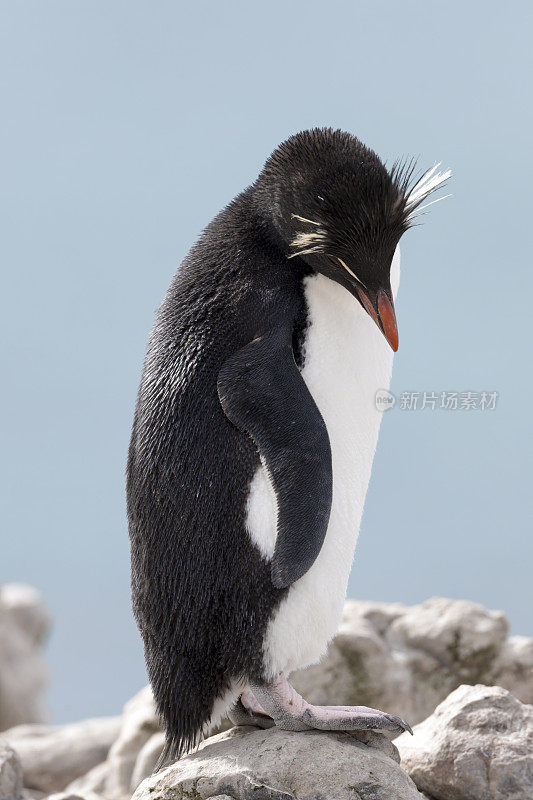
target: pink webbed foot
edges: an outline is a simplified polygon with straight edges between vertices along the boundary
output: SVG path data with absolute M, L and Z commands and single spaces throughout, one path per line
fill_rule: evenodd
M 302 731 L 310 729 L 329 731 L 358 731 L 362 730 L 387 731 L 398 734 L 407 731 L 412 734 L 411 726 L 399 717 L 364 706 L 316 706 L 308 703 L 297 693 L 284 677 L 280 676 L 275 682 L 265 685 L 252 685 L 253 694 L 264 712 L 268 713 L 278 727 L 285 730 Z

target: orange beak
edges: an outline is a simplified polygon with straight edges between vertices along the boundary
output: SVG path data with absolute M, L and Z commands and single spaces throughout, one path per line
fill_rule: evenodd
M 357 292 L 365 309 L 383 333 L 386 339 L 395 353 L 398 349 L 399 343 L 396 317 L 393 303 L 386 292 L 381 289 L 377 294 L 376 302 L 377 308 L 373 304 L 367 294 L 357 285 Z

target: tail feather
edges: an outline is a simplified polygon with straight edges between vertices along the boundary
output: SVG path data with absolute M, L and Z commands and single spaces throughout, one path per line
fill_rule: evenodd
M 180 670 L 175 674 L 173 682 L 151 679 L 156 705 L 166 732 L 166 743 L 155 768 L 155 772 L 196 748 L 207 735 L 219 724 L 237 700 L 242 690 L 240 683 L 219 675 L 215 679 L 207 673 L 201 675 L 196 671 Z

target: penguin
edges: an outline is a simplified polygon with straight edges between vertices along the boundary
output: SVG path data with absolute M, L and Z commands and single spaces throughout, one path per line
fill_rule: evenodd
M 131 550 L 133 611 L 142 636 L 149 678 L 166 733 L 166 746 L 159 765 L 192 749 L 225 714 L 235 723 L 294 730 L 344 730 L 411 731 L 407 722 L 392 714 L 366 707 L 323 707 L 310 704 L 293 689 L 288 679 L 291 672 L 319 661 L 339 625 L 382 416 L 375 403 L 376 390 L 388 388 L 398 336 L 394 302 L 399 282 L 400 258 L 399 241 L 451 173 L 436 166 L 419 174 L 413 161 L 396 162 L 390 169 L 353 134 L 328 128 L 303 131 L 285 140 L 269 157 L 258 177 L 208 224 L 180 266 L 157 313 L 148 346 L 137 402 L 127 464 L 127 506 Z

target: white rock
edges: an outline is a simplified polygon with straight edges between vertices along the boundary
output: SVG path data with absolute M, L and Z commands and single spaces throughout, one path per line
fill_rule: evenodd
M 151 690 L 147 685 L 125 705 L 117 734 L 104 763 L 100 764 L 68 785 L 67 790 L 90 800 L 99 795 L 109 800 L 120 800 L 131 797 L 132 792 L 141 780 L 152 772 L 162 748 L 162 736 Z
M 34 724 L 17 726 L 3 733 L 3 737 L 17 752 L 21 760 L 25 787 L 49 793 L 61 791 L 72 781 L 106 759 L 110 746 L 118 735 L 121 723 L 120 717 L 91 719 L 67 725 L 55 726 Z
M 391 644 L 423 650 L 459 671 L 485 670 L 489 669 L 495 656 L 500 650 L 509 632 L 509 622 L 502 611 L 489 611 L 479 604 L 464 600 L 453 600 L 441 598 L 432 598 L 419 605 L 408 608 L 406 613 L 395 619 L 388 631 L 388 637 Z
M 91 799 L 102 796 L 105 790 L 106 783 L 109 773 L 109 768 L 106 760 L 91 769 L 85 774 L 75 780 L 66 787 L 65 792 Z
M 129 788 L 132 793 L 144 779 L 152 774 L 155 768 L 163 749 L 165 742 L 165 736 L 163 732 L 159 732 L 152 735 L 140 751 L 136 759 L 134 768 L 131 779 Z
M 5 741 L 0 740 L 0 800 L 22 800 L 23 783 L 22 776 L 22 767 L 17 754 Z
M 234 800 L 331 800 L 421 800 L 421 796 L 408 776 L 395 761 L 379 750 L 362 743 L 349 734 L 310 731 L 303 733 L 285 732 L 275 728 L 264 731 L 249 727 L 237 727 L 206 740 L 197 752 L 189 755 L 143 782 L 134 794 L 134 800 L 173 800 L 178 797 L 211 798 L 228 796 Z
M 0 731 L 25 722 L 41 722 L 47 717 L 42 697 L 47 681 L 47 671 L 42 660 L 41 646 L 49 627 L 49 618 L 39 593 L 31 587 L 19 584 L 8 584 L 0 587 Z
M 492 677 L 495 684 L 505 687 L 515 696 L 519 698 L 523 703 L 533 704 L 533 638 L 517 635 L 513 635 L 506 641 L 494 664 Z
M 0 596 L 3 612 L 10 616 L 20 630 L 24 631 L 31 640 L 37 645 L 43 644 L 48 634 L 51 623 L 49 612 L 45 607 L 40 593 L 33 587 L 25 584 L 12 583 L 1 586 Z
M 429 718 L 415 727 L 413 738 L 402 734 L 395 742 L 400 751 L 402 762 L 420 790 L 434 797 L 449 800 L 531 800 L 533 796 L 533 706 L 523 704 L 502 687 L 470 686 L 463 685 L 454 691 L 435 711 Z
M 159 722 L 151 689 L 148 685 L 136 695 L 125 705 L 120 732 L 118 737 L 111 749 L 107 761 L 108 773 L 105 785 L 105 797 L 118 798 L 130 795 L 132 778 L 138 756 L 142 749 L 155 733 L 159 732 Z
M 86 795 L 82 795 L 68 791 L 64 791 L 66 792 L 55 793 L 47 797 L 46 800 L 93 800 L 93 798 Z M 99 798 L 96 800 L 100 800 Z

